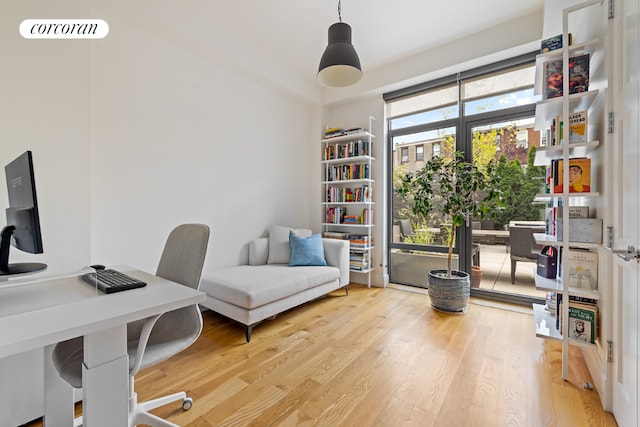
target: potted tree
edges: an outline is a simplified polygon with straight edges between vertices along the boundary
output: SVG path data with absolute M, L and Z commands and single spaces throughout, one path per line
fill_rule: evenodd
M 469 274 L 463 271 L 451 270 L 452 258 L 457 228 L 469 222 L 470 218 L 484 218 L 499 205 L 500 195 L 497 184 L 498 177 L 494 163 L 490 162 L 483 168 L 472 162 L 466 161 L 461 151 L 455 151 L 451 157 L 435 156 L 428 160 L 423 168 L 415 173 L 405 174 L 398 190 L 402 195 L 412 194 L 413 198 L 412 212 L 425 218 L 436 205 L 441 209 L 448 232 L 447 270 L 430 270 L 428 277 L 429 293 L 433 308 L 451 312 L 466 312 L 470 291 L 470 281 Z

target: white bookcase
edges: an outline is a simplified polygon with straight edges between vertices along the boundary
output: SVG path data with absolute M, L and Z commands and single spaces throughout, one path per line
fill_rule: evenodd
M 374 135 L 370 132 L 374 119 L 370 116 L 368 128 L 358 128 L 348 129 L 335 136 L 324 137 L 321 141 L 323 152 L 322 156 L 323 174 L 322 180 L 323 236 L 350 239 L 350 272 L 358 274 L 366 274 L 367 285 L 371 287 L 371 273 L 374 268 L 372 261 L 372 251 L 375 245 L 373 238 L 374 216 L 373 174 L 374 156 Z
M 600 300 L 602 294 L 597 290 L 567 287 L 570 278 L 568 264 L 569 254 L 575 250 L 587 250 L 598 254 L 602 247 L 601 243 L 579 243 L 572 240 L 569 231 L 569 206 L 589 206 L 589 218 L 597 217 L 601 194 L 596 190 L 600 180 L 608 175 L 603 172 L 605 165 L 598 153 L 600 142 L 605 139 L 605 107 L 606 76 L 602 64 L 604 55 L 603 40 L 599 38 L 580 40 L 581 34 L 573 34 L 576 43 L 568 45 L 569 35 L 574 31 L 572 15 L 585 13 L 586 9 L 599 8 L 595 13 L 606 13 L 600 0 L 584 2 L 563 10 L 562 31 L 563 39 L 562 48 L 538 55 L 536 62 L 536 93 L 544 96 L 546 88 L 545 64 L 555 60 L 562 60 L 563 87 L 562 96 L 541 100 L 536 107 L 535 128 L 542 132 L 549 129 L 554 119 L 560 116 L 566 119 L 572 112 L 587 111 L 587 139 L 583 142 L 569 144 L 569 126 L 564 126 L 563 144 L 541 147 L 536 153 L 535 165 L 548 167 L 553 161 L 560 160 L 567 166 L 571 158 L 586 157 L 591 159 L 591 191 L 582 193 L 569 193 L 569 167 L 563 167 L 562 180 L 565 184 L 562 192 L 538 194 L 536 200 L 547 201 L 552 207 L 563 206 L 561 219 L 565 230 L 561 240 L 550 234 L 534 234 L 537 243 L 562 249 L 560 262 L 563 267 L 558 277 L 550 279 L 535 275 L 536 287 L 562 296 L 561 324 L 562 333 L 558 330 L 557 314 L 550 313 L 545 305 L 534 304 L 533 309 L 537 336 L 563 341 L 562 368 L 563 379 L 568 379 L 568 345 L 572 344 L 595 348 L 600 346 L 597 329 L 595 344 L 569 338 L 569 308 L 567 302 L 572 298 L 586 298 L 597 302 L 598 312 L 602 307 Z M 590 79 L 588 91 L 569 94 L 569 59 L 586 53 L 590 55 Z M 603 286 L 604 280 L 598 280 L 598 286 Z M 603 256 L 598 256 L 598 263 Z

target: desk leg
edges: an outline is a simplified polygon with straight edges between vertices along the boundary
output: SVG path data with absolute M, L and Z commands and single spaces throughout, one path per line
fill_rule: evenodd
M 74 399 L 73 388 L 64 380 L 59 375 L 52 361 L 52 352 L 55 345 L 45 346 L 44 353 L 45 392 L 44 401 L 44 418 L 43 423 L 45 427 L 54 426 L 72 426 L 74 418 Z
M 103 427 L 124 426 L 128 425 L 128 371 L 129 367 L 126 338 L 126 325 L 121 325 L 110 329 L 84 336 L 83 392 L 83 422 L 86 427 Z

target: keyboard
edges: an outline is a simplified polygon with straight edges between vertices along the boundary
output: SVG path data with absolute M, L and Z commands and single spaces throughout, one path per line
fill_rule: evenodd
M 98 288 L 101 291 L 107 294 L 139 288 L 146 286 L 146 282 L 134 278 L 116 270 L 110 269 L 100 269 L 95 272 L 83 274 L 81 277 L 84 281 Z

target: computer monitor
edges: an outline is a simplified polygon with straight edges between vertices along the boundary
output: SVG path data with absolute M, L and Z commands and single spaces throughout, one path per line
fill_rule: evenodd
M 7 225 L 2 229 L 0 244 L 0 276 L 29 273 L 44 270 L 47 266 L 42 263 L 17 263 L 9 264 L 9 250 L 11 245 L 18 249 L 29 253 L 38 254 L 43 253 L 43 249 L 35 184 L 33 160 L 31 151 L 27 151 L 5 166 L 6 181 L 9 201 L 9 206 L 6 210 L 6 217 Z

